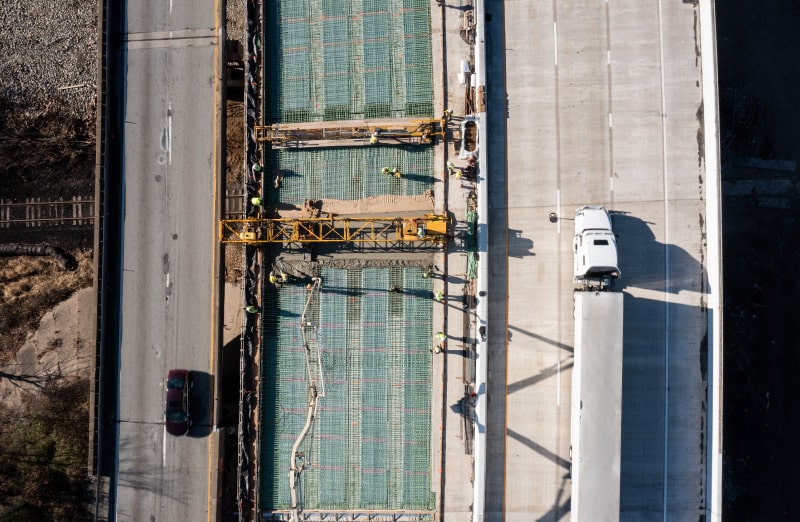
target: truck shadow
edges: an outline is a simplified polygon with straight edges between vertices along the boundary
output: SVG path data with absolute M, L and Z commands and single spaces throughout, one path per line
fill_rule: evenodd
M 662 509 L 665 488 L 664 477 L 683 477 L 669 486 L 670 495 L 680 498 L 705 488 L 705 474 L 697 472 L 705 463 L 708 426 L 706 407 L 708 352 L 707 328 L 710 311 L 701 306 L 681 304 L 654 299 L 636 298 L 625 292 L 624 302 L 621 423 L 620 508 L 623 512 L 638 510 L 647 505 L 652 513 Z M 676 329 L 682 330 L 680 342 L 671 341 L 678 337 L 670 332 Z
M 625 213 L 612 213 L 614 231 L 617 236 L 618 254 L 622 276 L 613 284 L 616 290 L 628 290 L 634 287 L 667 292 L 674 294 L 684 291 L 705 292 L 709 290 L 706 273 L 699 259 L 701 254 L 694 255 L 678 246 L 658 242 L 652 230 L 657 224 L 647 222 Z
M 669 487 L 670 495 L 680 497 L 705 488 L 705 475 L 696 471 L 702 467 L 706 457 L 708 422 L 706 411 L 708 348 L 707 328 L 711 321 L 705 301 L 709 287 L 701 252 L 692 253 L 679 246 L 658 241 L 660 223 L 650 223 L 629 214 L 612 212 L 622 276 L 613 283 L 616 291 L 624 290 L 623 352 L 621 423 L 620 508 L 623 512 L 649 506 L 655 513 L 663 507 L 666 476 L 680 476 L 685 478 Z M 641 289 L 647 290 L 646 297 L 641 297 Z

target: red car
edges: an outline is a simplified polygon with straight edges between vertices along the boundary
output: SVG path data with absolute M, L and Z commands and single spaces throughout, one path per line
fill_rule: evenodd
M 167 373 L 165 388 L 165 421 L 166 431 L 171 434 L 176 436 L 185 435 L 191 426 L 191 419 L 189 409 L 189 400 L 190 390 L 193 384 L 189 370 L 177 369 L 172 369 Z

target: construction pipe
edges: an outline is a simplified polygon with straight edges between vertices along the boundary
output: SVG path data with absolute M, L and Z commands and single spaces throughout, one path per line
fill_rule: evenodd
M 78 263 L 72 255 L 60 248 L 50 245 L 34 245 L 9 244 L 5 245 L 0 245 L 0 257 L 25 256 L 50 256 L 54 258 L 64 270 L 73 271 L 77 269 Z
M 299 522 L 299 511 L 297 489 L 297 485 L 299 478 L 304 466 L 297 467 L 297 458 L 300 446 L 303 442 L 311 427 L 315 416 L 316 404 L 317 398 L 316 391 L 313 386 L 310 389 L 310 396 L 306 422 L 301 432 L 293 445 L 291 452 L 289 477 L 289 481 L 291 501 L 291 508 L 292 512 L 291 519 L 292 522 Z
M 315 415 L 316 406 L 319 394 L 316 382 L 313 377 L 309 357 L 309 346 L 306 334 L 306 327 L 314 327 L 307 319 L 307 314 L 310 304 L 314 301 L 315 291 L 319 290 L 322 280 L 318 277 L 314 277 L 310 286 L 305 305 L 301 317 L 301 326 L 309 387 L 309 399 L 306 423 L 294 444 L 291 451 L 290 462 L 289 481 L 291 501 L 291 522 L 299 522 L 299 513 L 297 485 L 304 466 L 297 467 L 297 461 L 299 449 L 311 428 Z M 321 396 L 324 396 L 324 386 L 323 384 Z

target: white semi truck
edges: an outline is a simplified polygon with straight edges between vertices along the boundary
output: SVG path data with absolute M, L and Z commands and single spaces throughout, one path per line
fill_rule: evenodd
M 574 245 L 574 282 L 581 285 L 574 290 L 574 362 L 572 379 L 571 438 L 571 476 L 572 482 L 571 521 L 618 521 L 620 514 L 621 411 L 622 401 L 623 310 L 624 294 L 611 291 L 611 284 L 621 273 L 618 264 L 616 240 L 608 211 L 600 206 L 585 206 L 576 211 Z
M 575 216 L 575 234 L 573 239 L 574 261 L 574 282 L 582 285 L 586 288 L 596 288 L 605 289 L 611 286 L 612 281 L 621 275 L 618 264 L 616 237 L 614 233 L 611 218 L 608 211 L 603 206 L 585 206 L 578 209 Z

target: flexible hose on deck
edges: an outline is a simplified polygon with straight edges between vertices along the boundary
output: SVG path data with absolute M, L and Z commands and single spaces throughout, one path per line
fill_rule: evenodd
M 313 386 L 310 389 L 310 396 L 306 422 L 301 432 L 295 442 L 292 448 L 291 455 L 289 477 L 292 515 L 291 516 L 291 522 L 299 522 L 299 512 L 300 510 L 297 491 L 297 487 L 300 475 L 305 467 L 302 464 L 298 469 L 297 462 L 300 447 L 311 428 L 315 416 L 317 400 L 316 391 Z

